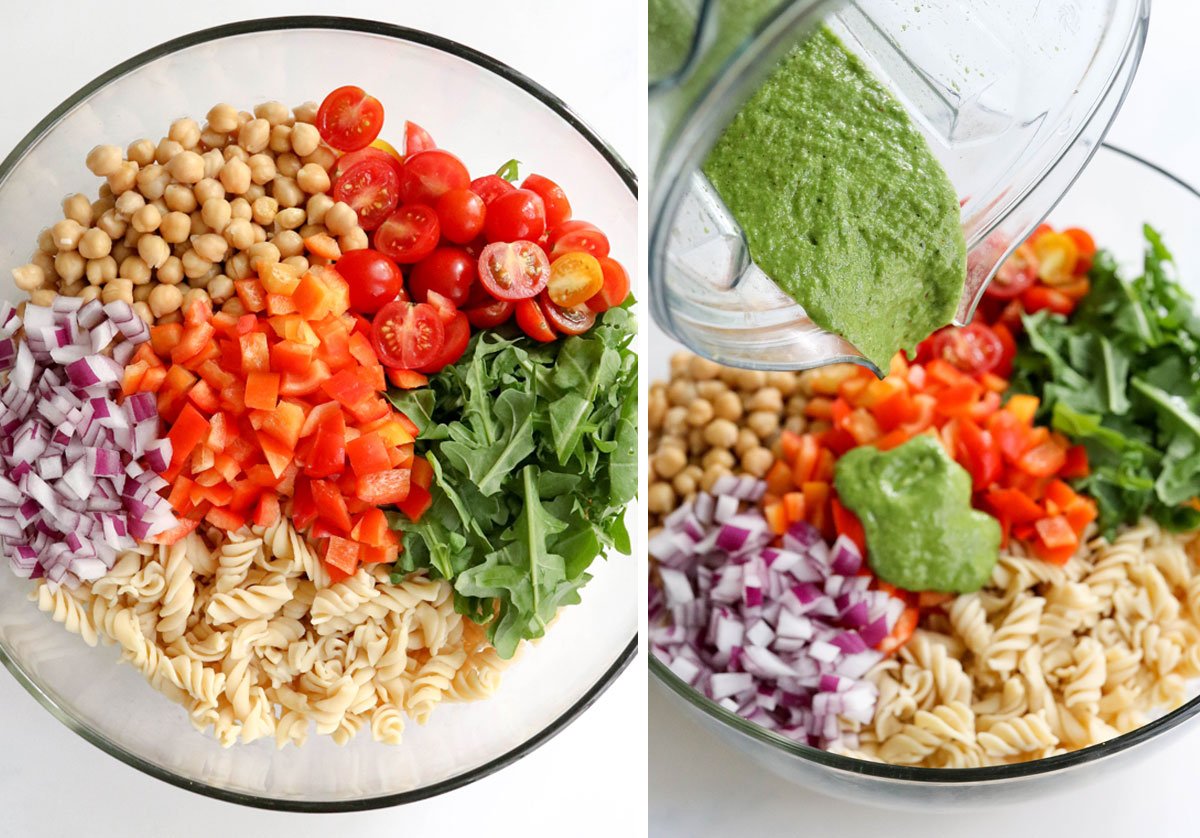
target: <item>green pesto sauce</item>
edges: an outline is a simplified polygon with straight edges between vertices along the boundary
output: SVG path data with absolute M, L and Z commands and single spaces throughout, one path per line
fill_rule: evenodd
M 709 155 L 703 169 L 748 238 L 751 257 L 820 326 L 843 337 L 883 370 L 896 350 L 910 348 L 953 318 L 964 287 L 966 264 L 957 193 L 903 107 L 833 33 L 823 26 L 790 53 L 736 116 Z
M 928 435 L 921 435 L 887 452 L 868 446 L 852 449 L 837 462 L 834 482 L 840 501 L 860 518 L 866 537 L 868 561 L 876 576 L 905 590 L 963 593 L 979 590 L 989 579 L 997 559 L 1001 533 L 997 520 L 971 507 L 971 476 L 950 457 L 936 439 Z

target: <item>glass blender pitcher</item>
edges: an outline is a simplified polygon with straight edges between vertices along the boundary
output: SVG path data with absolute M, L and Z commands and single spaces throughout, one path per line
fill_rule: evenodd
M 1148 0 L 650 0 L 650 82 L 651 186 L 649 270 L 652 313 L 662 329 L 697 353 L 724 364 L 755 369 L 802 369 L 845 360 L 875 368 L 846 340 L 819 327 L 753 263 L 741 230 L 700 168 L 729 121 L 791 48 L 824 22 L 904 105 L 958 191 L 968 254 L 967 276 L 955 323 L 967 323 L 995 270 L 1053 207 L 1094 153 L 1122 102 L 1136 70 L 1148 24 Z

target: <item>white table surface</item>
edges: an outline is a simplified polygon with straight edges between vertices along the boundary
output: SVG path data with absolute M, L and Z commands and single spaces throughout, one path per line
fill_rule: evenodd
M 650 687 L 650 835 L 660 836 L 763 835 L 837 836 L 841 838 L 969 835 L 973 838 L 1011 838 L 1015 835 L 1180 836 L 1200 834 L 1194 815 L 1200 748 L 1200 723 L 1170 734 L 1172 741 L 1162 751 L 1128 771 L 1104 778 L 1087 788 L 1046 798 L 1016 807 L 958 814 L 917 814 L 889 811 L 838 801 L 801 789 L 773 776 L 675 712 L 673 700 L 659 687 Z M 1200 7 L 1188 0 L 1154 0 L 1150 31 L 1140 68 L 1129 95 L 1107 139 L 1146 158 L 1200 186 L 1200 112 L 1195 94 L 1200 87 L 1200 63 L 1196 56 L 1195 33 L 1200 30 Z
M 151 779 L 101 753 L 54 720 L 6 673 L 0 670 L 0 836 L 43 838 L 86 834 L 96 836 L 320 836 L 458 835 L 481 829 L 498 836 L 635 835 L 645 831 L 645 669 L 636 661 L 581 719 L 527 758 L 464 789 L 397 809 L 342 815 L 311 816 L 262 812 L 210 800 Z M 492 2 L 380 0 L 266 2 L 262 0 L 150 3 L 59 1 L 21 4 L 20 14 L 6 14 L 0 41 L 0 74 L 5 80 L 5 117 L 0 123 L 0 157 L 55 105 L 110 66 L 167 39 L 224 22 L 282 14 L 328 14 L 372 18 L 434 32 L 482 50 L 520 70 L 561 97 L 639 170 L 644 156 L 644 70 L 640 69 L 644 6 L 636 0 L 573 4 L 569 16 L 557 0 Z

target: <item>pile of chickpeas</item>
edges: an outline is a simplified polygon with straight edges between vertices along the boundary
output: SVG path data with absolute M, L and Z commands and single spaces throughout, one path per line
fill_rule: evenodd
M 215 307 L 236 315 L 245 313 L 233 282 L 258 275 L 266 265 L 282 262 L 301 270 L 328 260 L 307 251 L 304 240 L 323 233 L 335 241 L 320 250 L 344 252 L 367 247 L 368 240 L 352 207 L 327 195 L 339 154 L 322 141 L 314 123 L 318 105 L 308 102 L 291 110 L 276 100 L 259 104 L 251 114 L 224 103 L 212 107 L 203 126 L 188 117 L 176 120 L 162 140 L 134 140 L 123 153 L 116 145 L 97 145 L 87 156 L 87 168 L 104 179 L 97 201 L 76 193 L 63 200 L 63 219 L 42 231 L 30 263 L 12 270 L 16 285 L 37 305 L 50 305 L 55 294 L 129 303 L 147 323 L 176 322 L 192 299 L 209 299 Z
M 699 492 L 708 491 L 721 476 L 746 474 L 762 478 L 775 462 L 779 432 L 784 428 L 800 434 L 811 427 L 803 412 L 811 391 L 806 374 L 755 371 L 725 367 L 690 353 L 682 352 L 672 356 L 670 381 L 651 384 L 648 403 L 650 471 L 647 505 L 653 528 L 664 516 Z

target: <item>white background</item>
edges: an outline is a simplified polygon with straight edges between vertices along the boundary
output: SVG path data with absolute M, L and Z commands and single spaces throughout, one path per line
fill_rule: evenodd
M 1172 741 L 1146 761 L 1077 792 L 1063 793 L 1016 807 L 958 814 L 903 813 L 876 809 L 823 797 L 779 780 L 674 712 L 675 702 L 660 688 L 650 689 L 650 833 L 655 836 L 770 835 L 837 836 L 841 838 L 964 835 L 973 838 L 1011 838 L 1015 835 L 1179 836 L 1200 834 L 1194 815 L 1200 759 L 1200 725 L 1192 724 L 1168 735 Z M 1128 98 L 1107 139 L 1166 168 L 1194 185 L 1200 185 L 1200 118 L 1196 92 L 1200 87 L 1200 59 L 1196 51 L 1195 33 L 1200 30 L 1200 7 L 1189 0 L 1153 0 L 1150 30 L 1142 63 Z
M 638 660 L 576 723 L 524 760 L 462 790 L 397 809 L 345 815 L 310 816 L 261 812 L 206 799 L 146 777 L 101 753 L 54 720 L 4 671 L 0 676 L 0 836 L 47 838 L 70 835 L 127 836 L 329 836 L 461 835 L 471 831 L 500 836 L 635 835 L 645 831 L 645 673 Z M 639 69 L 644 39 L 644 4 L 635 0 L 578 3 L 540 2 L 366 0 L 263 2 L 151 2 L 21 2 L 19 15 L 8 3 L 0 41 L 0 77 L 5 78 L 5 112 L 0 124 L 0 158 L 54 106 L 114 64 L 170 38 L 225 22 L 281 14 L 328 14 L 372 18 L 434 32 L 486 52 L 538 81 L 565 101 L 640 172 L 644 153 L 644 70 Z

